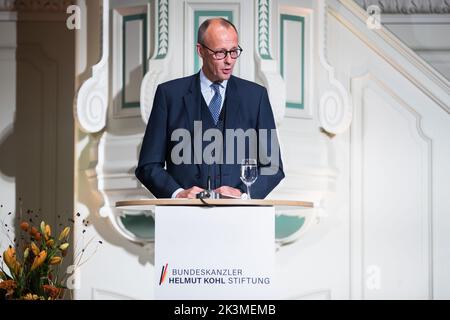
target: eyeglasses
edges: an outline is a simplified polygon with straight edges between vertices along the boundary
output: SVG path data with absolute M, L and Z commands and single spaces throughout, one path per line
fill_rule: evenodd
M 212 55 L 214 59 L 219 60 L 225 59 L 228 54 L 230 54 L 230 56 L 232 59 L 236 59 L 239 57 L 243 50 L 239 45 L 238 48 L 230 50 L 221 50 L 215 51 L 203 44 L 200 44 L 204 47 L 213 53 Z

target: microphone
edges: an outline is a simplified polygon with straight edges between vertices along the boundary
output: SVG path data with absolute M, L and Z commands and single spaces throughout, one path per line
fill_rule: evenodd
M 219 194 L 218 194 L 211 189 L 211 180 L 210 169 L 210 165 L 208 165 L 208 171 L 207 186 L 207 190 L 206 190 L 209 195 L 209 198 L 212 199 L 217 199 L 219 198 Z
M 206 190 L 209 191 L 211 191 L 211 178 L 209 173 L 208 175 L 207 182 L 207 186 Z
M 205 190 L 201 192 L 196 195 L 196 198 L 203 199 L 218 199 L 220 196 L 221 195 L 215 192 L 211 189 L 211 181 L 210 168 L 208 164 L 208 170 L 207 185 Z

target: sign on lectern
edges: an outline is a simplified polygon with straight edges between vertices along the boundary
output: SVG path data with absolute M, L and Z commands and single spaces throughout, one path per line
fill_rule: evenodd
M 296 201 L 272 200 L 241 200 L 219 199 L 203 201 L 196 199 L 155 199 L 117 202 L 116 207 L 141 208 L 151 205 L 155 210 L 155 270 L 154 285 L 155 299 L 274 299 L 275 228 L 275 212 L 274 205 L 312 207 L 312 203 Z
M 240 207 L 222 206 L 218 207 L 184 206 L 157 206 L 155 214 L 155 298 L 160 299 L 272 299 L 272 291 L 275 247 L 274 220 L 274 207 Z

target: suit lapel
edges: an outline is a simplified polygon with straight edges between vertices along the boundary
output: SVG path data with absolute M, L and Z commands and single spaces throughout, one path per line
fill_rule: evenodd
M 188 128 L 192 135 L 194 132 L 194 121 L 201 121 L 201 94 L 200 85 L 199 72 L 193 76 L 189 89 L 187 93 L 184 97 L 184 106 L 187 114 L 188 122 Z
M 193 76 L 189 89 L 187 93 L 183 98 L 184 102 L 184 107 L 186 111 L 188 124 L 188 129 L 191 135 L 191 147 L 193 159 L 194 163 L 196 163 L 197 175 L 200 176 L 201 169 L 198 163 L 202 163 L 201 156 L 203 154 L 202 149 L 200 155 L 196 155 L 194 145 L 194 140 L 195 134 L 200 134 L 200 137 L 202 137 L 202 132 L 194 133 L 194 121 L 201 121 L 201 98 L 200 79 L 199 72 Z M 200 156 L 200 159 L 197 159 L 197 156 Z
M 235 129 L 240 127 L 240 101 L 234 77 L 233 76 L 229 79 L 226 91 L 226 103 L 227 103 L 226 107 L 225 128 L 230 129 Z
M 240 99 L 234 77 L 233 76 L 229 79 L 226 91 L 226 104 L 225 125 L 225 129 L 230 129 L 234 130 L 242 127 L 241 123 L 240 104 Z M 222 180 L 222 185 L 227 186 L 231 186 L 231 173 L 233 165 L 225 164 L 223 167 L 224 173 Z M 226 147 L 224 149 L 224 156 L 223 160 L 226 164 Z M 226 146 L 226 130 L 224 133 L 224 142 Z

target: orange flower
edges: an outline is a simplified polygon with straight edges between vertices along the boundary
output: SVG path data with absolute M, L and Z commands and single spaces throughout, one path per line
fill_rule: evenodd
M 6 264 L 9 268 L 11 270 L 13 270 L 15 267 L 16 262 L 17 264 L 15 248 L 14 248 L 10 246 L 4 251 L 3 256 L 3 258 Z
M 58 288 L 54 286 L 50 285 L 43 285 L 44 292 L 52 299 L 57 299 L 57 298 L 62 296 L 63 289 L 62 288 Z
M 65 256 L 69 255 L 69 247 L 73 245 L 69 243 L 71 227 L 65 227 L 59 234 L 51 233 L 57 231 L 43 221 L 38 225 L 34 226 L 31 218 L 30 221 L 26 220 L 19 220 L 19 229 L 21 241 L 17 240 L 11 246 L 3 248 L 4 252 L 0 251 L 3 256 L 0 256 L 0 291 L 2 296 L 7 299 L 22 299 L 29 300 L 62 299 L 65 291 L 64 283 L 65 277 L 60 277 L 60 268 Z M 77 264 L 85 261 L 80 261 Z
M 0 289 L 6 290 L 6 296 L 9 296 L 13 294 L 15 289 L 17 288 L 17 285 L 15 281 L 13 280 L 7 280 L 0 282 Z
M 35 234 L 39 233 L 38 232 L 38 231 L 33 225 L 30 230 L 30 235 L 35 236 Z
M 0 282 L 0 289 L 8 290 L 15 289 L 17 286 L 16 282 L 13 280 L 7 280 Z
M 50 225 L 46 224 L 48 225 L 45 225 L 43 235 L 44 233 L 45 240 L 48 241 L 50 239 L 51 235 L 51 229 Z
M 38 255 L 40 251 L 37 245 L 33 242 L 31 242 L 30 246 L 32 251 L 35 256 L 37 256 Z
M 49 238 L 51 235 L 51 229 L 50 225 L 47 224 L 45 227 L 45 233 Z
M 67 242 L 62 244 L 59 246 L 59 248 L 61 251 L 65 251 L 69 246 L 69 242 L 68 244 Z
M 41 299 L 38 295 L 29 293 L 22 297 L 23 300 L 42 300 L 43 298 Z
M 47 257 L 47 253 L 44 249 L 44 251 L 41 251 L 35 258 L 31 267 L 31 271 L 35 270 L 37 268 L 42 265 L 42 264 L 45 260 Z
M 55 265 L 60 263 L 62 260 L 62 258 L 57 256 L 53 257 L 52 257 L 49 262 L 51 265 Z
M 21 264 L 17 261 L 15 248 L 14 248 L 10 246 L 5 250 L 3 254 L 3 258 L 10 271 L 17 275 L 20 273 L 21 269 Z
M 63 231 L 60 234 L 58 238 L 59 242 L 60 241 L 67 237 L 70 231 L 70 227 L 65 227 Z
M 24 221 L 20 223 L 20 227 L 23 231 L 28 232 L 29 227 L 29 223 L 25 221 Z

